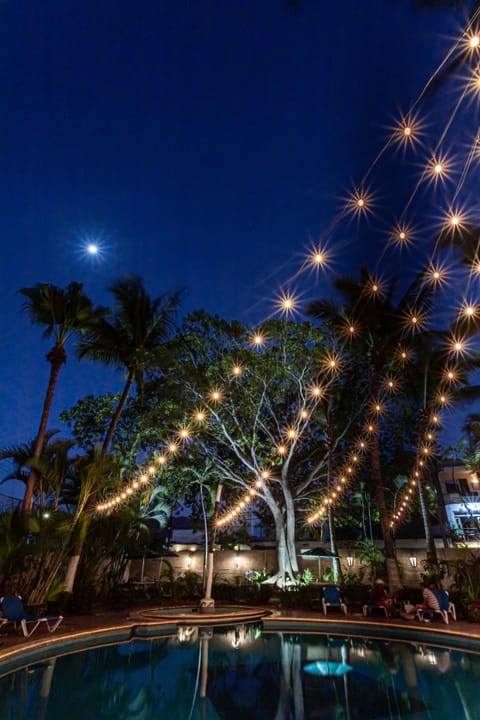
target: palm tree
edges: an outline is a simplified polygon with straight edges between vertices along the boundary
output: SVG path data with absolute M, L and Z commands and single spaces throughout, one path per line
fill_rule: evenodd
M 142 279 L 138 277 L 129 277 L 117 282 L 109 288 L 114 297 L 114 308 L 97 323 L 92 324 L 88 331 L 78 344 L 79 357 L 99 361 L 108 366 L 113 366 L 120 370 L 126 370 L 126 380 L 123 391 L 107 432 L 103 444 L 103 452 L 107 454 L 120 416 L 125 406 L 134 382 L 141 386 L 145 370 L 158 370 L 162 364 L 161 346 L 170 336 L 173 330 L 176 313 L 178 309 L 181 291 L 168 296 L 150 297 L 144 287 Z
M 50 374 L 39 426 L 34 445 L 32 459 L 37 462 L 42 453 L 48 421 L 59 373 L 67 358 L 66 345 L 70 338 L 82 332 L 85 328 L 100 311 L 94 311 L 91 301 L 83 291 L 83 284 L 72 281 L 65 289 L 46 283 L 38 283 L 33 287 L 20 289 L 19 293 L 26 298 L 22 307 L 29 313 L 32 322 L 44 327 L 44 338 L 54 338 L 54 343 L 46 357 L 50 365 Z M 24 498 L 22 504 L 22 516 L 27 516 L 31 513 L 33 502 L 33 495 L 37 477 L 37 471 L 32 466 L 27 480 Z
M 37 474 L 37 480 L 35 491 L 39 508 L 44 509 L 47 505 L 54 510 L 58 509 L 65 482 L 71 475 L 75 458 L 70 457 L 69 452 L 75 446 L 75 441 L 62 438 L 55 438 L 58 430 L 46 430 L 45 439 L 41 457 L 37 460 L 33 459 L 35 440 L 17 445 L 10 446 L 0 450 L 0 460 L 10 460 L 13 466 L 9 472 L 0 480 L 0 484 L 10 480 L 16 480 L 28 484 L 29 470 L 33 468 Z
M 138 277 L 129 277 L 117 282 L 109 288 L 114 297 L 114 308 L 98 322 L 92 324 L 78 345 L 79 358 L 88 358 L 121 369 L 125 369 L 127 373 L 123 391 L 111 421 L 100 452 L 105 456 L 108 452 L 118 421 L 127 401 L 134 382 L 141 387 L 145 371 L 161 369 L 163 359 L 162 345 L 170 336 L 174 329 L 175 316 L 178 309 L 181 291 L 168 296 L 150 297 L 144 287 L 142 279 Z M 85 531 L 75 545 L 66 574 L 65 588 L 68 593 L 72 591 L 77 569 L 83 549 L 85 535 L 99 492 L 92 491 L 86 504 Z
M 341 277 L 336 280 L 334 287 L 344 298 L 344 305 L 340 307 L 328 300 L 314 301 L 309 308 L 309 314 L 321 320 L 331 322 L 339 335 L 345 337 L 350 327 L 355 329 L 352 340 L 358 350 L 363 352 L 368 364 L 368 394 L 374 406 L 381 398 L 386 374 L 399 365 L 399 340 L 405 337 L 408 317 L 413 313 L 417 317 L 423 317 L 430 308 L 429 287 L 422 283 L 423 275 L 417 277 L 398 302 L 395 302 L 396 283 L 392 280 L 384 283 L 382 287 L 375 283 L 366 268 L 361 267 L 359 281 L 349 277 Z M 386 563 L 390 589 L 395 590 L 402 586 L 395 557 L 394 537 L 390 525 L 381 461 L 379 431 L 372 433 L 370 443 L 370 457 L 377 502 L 385 548 Z

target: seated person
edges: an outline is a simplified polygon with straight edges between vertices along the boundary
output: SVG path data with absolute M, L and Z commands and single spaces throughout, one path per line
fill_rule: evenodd
M 371 604 L 375 606 L 385 607 L 389 616 L 392 613 L 393 599 L 387 595 L 384 582 L 382 579 L 377 579 L 371 595 Z
M 401 617 L 409 620 L 413 620 L 418 609 L 440 611 L 440 606 L 438 600 L 434 593 L 425 583 L 421 582 L 420 587 L 422 591 L 423 600 L 422 604 L 417 604 L 407 612 L 400 613 Z

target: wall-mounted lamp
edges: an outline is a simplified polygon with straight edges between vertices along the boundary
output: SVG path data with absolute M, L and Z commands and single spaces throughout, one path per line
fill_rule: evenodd
M 412 568 L 416 568 L 417 566 L 417 558 L 416 556 L 412 554 L 408 559 L 409 559 L 409 562 Z
M 193 559 L 193 554 L 190 552 L 187 557 L 187 568 L 191 568 L 192 567 Z
M 346 557 L 346 562 L 348 567 L 351 568 L 352 568 L 354 563 L 354 559 L 352 555 L 351 557 L 350 555 Z
M 237 568 L 238 569 L 240 565 L 240 557 L 239 552 L 236 552 L 235 557 L 235 568 Z

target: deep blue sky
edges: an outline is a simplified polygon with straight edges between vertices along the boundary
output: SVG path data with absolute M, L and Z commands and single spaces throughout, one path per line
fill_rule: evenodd
M 465 18 L 453 9 L 417 12 L 413 0 L 304 1 L 297 12 L 281 0 L 101 0 L 4 0 L 0 7 L 0 186 L 1 270 L 0 447 L 34 437 L 49 371 L 44 358 L 49 346 L 22 311 L 17 289 L 40 281 L 64 285 L 74 279 L 82 281 L 95 302 L 108 302 L 105 289 L 112 280 L 128 273 L 140 274 L 154 295 L 186 286 L 185 311 L 198 307 L 253 323 L 267 315 L 268 301 L 279 290 L 282 278 L 291 275 L 310 237 L 316 238 L 335 212 L 338 200 L 364 172 L 399 109 L 405 110 L 444 55 Z M 58 426 L 55 415 L 83 395 L 119 388 L 122 378 L 88 363 L 77 364 L 72 355 L 60 379 L 51 426 Z M 79 251 L 86 237 L 100 238 L 105 247 L 104 261 L 95 265 Z M 359 258 L 363 249 L 353 246 L 347 258 Z

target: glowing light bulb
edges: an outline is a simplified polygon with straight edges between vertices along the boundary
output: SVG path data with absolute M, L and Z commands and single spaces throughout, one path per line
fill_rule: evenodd
M 202 411 L 198 411 L 195 415 L 195 419 L 196 421 L 201 423 L 205 421 L 206 419 L 206 413 Z
M 270 477 L 270 472 L 266 470 L 265 470 L 261 472 L 261 478 L 264 480 L 268 480 Z
M 463 313 L 467 318 L 471 318 L 473 317 L 477 314 L 477 310 L 475 306 L 472 305 L 468 305 L 463 308 Z
M 443 171 L 443 165 L 440 163 L 436 163 L 434 166 L 434 172 L 436 175 L 440 175 Z
M 232 375 L 236 376 L 234 377 L 239 377 L 242 373 L 243 371 L 241 366 L 237 365 L 234 365 L 232 369 Z
M 89 243 L 86 248 L 88 253 L 91 255 L 97 255 L 99 251 L 99 248 L 97 244 L 93 243 Z
M 212 401 L 216 402 L 220 401 L 222 396 L 220 391 L 218 390 L 214 390 L 210 393 L 210 397 Z
M 472 49 L 479 47 L 480 43 L 480 36 L 478 35 L 473 35 L 475 36 L 471 36 L 469 40 L 469 44 Z
M 167 459 L 165 455 L 159 455 L 157 459 L 158 464 L 160 465 L 164 465 L 167 461 Z
M 412 128 L 408 125 L 403 128 L 403 133 L 405 137 L 410 137 L 412 134 Z
M 319 386 L 313 386 L 310 391 L 312 396 L 317 398 L 321 397 L 322 393 L 322 388 Z
M 168 445 L 168 452 L 172 454 L 176 454 L 178 451 L 178 445 L 175 443 L 173 442 Z
M 190 439 L 191 434 L 190 430 L 187 428 L 181 428 L 179 431 L 179 435 L 182 440 L 187 440 L 189 437 Z
M 286 432 L 286 434 L 287 438 L 292 440 L 296 438 L 297 436 L 297 431 L 293 428 L 288 428 Z
M 264 344 L 265 340 L 264 336 L 260 333 L 255 333 L 252 337 L 252 344 L 257 347 L 261 347 Z
M 287 453 L 287 449 L 286 446 L 282 445 L 278 445 L 276 449 L 278 455 L 283 456 Z

